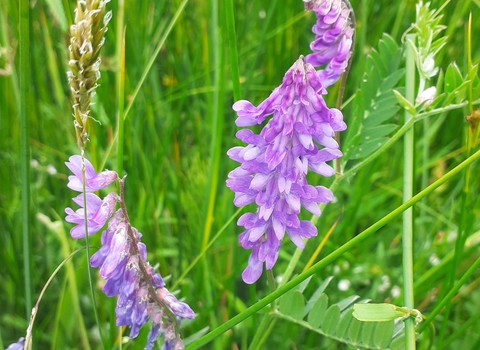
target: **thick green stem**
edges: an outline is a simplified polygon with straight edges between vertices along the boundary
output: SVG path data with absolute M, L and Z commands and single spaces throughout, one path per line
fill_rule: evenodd
M 403 255 L 403 270 L 404 306 L 410 309 L 414 309 L 414 294 L 413 271 L 413 207 L 409 207 L 403 214 L 403 231 L 402 235 Z M 407 202 L 413 197 L 414 165 L 414 129 L 410 128 L 405 134 L 404 141 L 404 171 L 403 194 L 403 203 Z M 408 45 L 408 41 L 415 42 L 415 35 L 409 34 L 406 38 L 407 42 L 406 65 L 406 97 L 413 105 L 415 90 L 415 53 L 411 45 Z M 405 321 L 405 350 L 413 350 L 416 348 L 415 339 L 415 327 L 413 318 L 407 318 Z M 414 118 L 407 111 L 405 114 L 405 124 Z
M 413 197 L 407 202 L 403 204 L 349 241 L 340 247 L 310 268 L 282 286 L 244 311 L 189 345 L 186 349 L 189 350 L 197 349 L 206 344 L 260 310 L 264 307 L 290 290 L 337 259 L 345 253 L 371 236 L 381 228 L 397 217 L 406 210 L 446 182 L 450 180 L 477 159 L 480 159 L 480 150 L 470 157 L 449 172 Z

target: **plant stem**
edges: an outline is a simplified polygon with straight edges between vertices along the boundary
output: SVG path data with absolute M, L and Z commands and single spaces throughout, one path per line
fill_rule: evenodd
M 102 333 L 99 320 L 94 290 L 93 282 L 93 278 L 91 270 L 90 262 L 89 243 L 88 222 L 87 211 L 86 186 L 85 165 L 85 153 L 84 149 L 81 149 L 82 165 L 81 169 L 82 171 L 82 181 L 84 218 L 85 237 L 86 247 L 85 245 L 86 253 L 86 262 L 89 285 L 90 292 L 93 310 L 94 315 L 96 323 L 100 336 L 102 347 L 105 350 L 105 340 Z
M 30 39 L 29 38 L 29 0 L 19 0 L 19 25 L 20 29 L 19 40 L 19 58 L 20 62 L 19 67 L 20 107 L 19 112 L 21 140 L 21 156 L 20 160 L 21 164 L 21 181 L 22 185 L 21 198 L 21 207 L 22 229 L 24 278 L 25 290 L 25 304 L 27 319 L 29 316 L 32 308 L 31 273 L 30 267 L 31 263 L 30 259 L 31 255 L 30 250 L 30 234 L 29 227 L 30 219 L 29 206 L 30 202 L 29 149 L 28 141 L 29 135 L 27 108 L 28 103 L 30 75 L 29 52 Z
M 145 261 L 141 258 L 141 254 L 138 247 L 138 239 L 135 235 L 131 226 L 125 204 L 124 197 L 124 178 L 120 180 L 120 205 L 127 227 L 127 232 L 128 238 L 131 243 L 130 246 L 133 252 L 130 252 L 130 256 L 138 256 L 138 266 L 140 270 L 142 281 L 146 284 L 149 295 L 152 299 L 160 308 L 167 315 L 165 315 L 170 321 L 174 326 L 176 334 L 179 334 L 179 326 L 176 317 L 170 309 L 157 295 L 155 289 L 152 284 L 150 279 L 148 277 L 149 275 L 145 266 Z
M 116 57 L 117 61 L 116 82 L 118 107 L 117 116 L 117 122 L 118 126 L 117 130 L 118 134 L 117 145 L 117 170 L 118 174 L 123 174 L 124 135 L 124 123 L 125 79 L 125 32 L 123 23 L 124 23 L 124 0 L 119 0 L 118 3 L 116 37 Z
M 403 278 L 404 306 L 410 309 L 414 309 L 414 294 L 413 271 L 413 206 L 403 212 L 403 231 L 402 235 L 403 255 Z M 414 129 L 410 128 L 405 134 L 404 141 L 404 172 L 403 195 L 403 203 L 407 202 L 413 197 L 414 157 Z M 415 54 L 411 45 L 408 45 L 408 41 L 415 43 L 416 37 L 412 33 L 406 36 L 407 45 L 406 60 L 406 97 L 413 105 L 415 89 Z M 415 327 L 413 318 L 407 318 L 405 321 L 405 350 L 413 350 L 416 348 L 415 339 Z M 412 120 L 413 116 L 405 111 L 405 124 Z
M 302 282 L 309 277 L 318 272 L 348 251 L 372 235 L 407 209 L 431 193 L 443 184 L 457 175 L 464 169 L 476 160 L 480 158 L 480 151 L 477 152 L 433 183 L 422 191 L 411 198 L 408 202 L 404 203 L 378 221 L 324 258 L 310 268 L 262 299 L 251 306 L 247 309 L 202 337 L 198 339 L 185 348 L 189 350 L 197 349 L 206 344 L 252 315 Z

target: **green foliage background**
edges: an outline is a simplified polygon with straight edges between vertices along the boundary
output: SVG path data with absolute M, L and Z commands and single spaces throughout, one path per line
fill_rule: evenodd
M 243 283 L 240 276 L 249 256 L 236 242 L 240 230 L 233 220 L 184 279 L 178 278 L 235 212 L 232 193 L 223 185 L 229 171 L 237 166 L 225 154 L 236 143 L 234 104 L 225 1 L 190 0 L 175 24 L 139 91 L 125 122 L 124 169 L 117 169 L 115 139 L 118 99 L 116 94 L 118 2 L 114 0 L 106 6 L 114 12 L 102 54 L 102 75 L 95 102 L 87 155 L 97 169 L 104 166 L 127 175 L 126 201 L 132 223 L 143 235 L 151 265 L 158 263 L 160 272 L 198 314 L 182 328 L 184 339 L 205 328 L 214 329 L 269 293 L 265 279 L 250 287 Z M 56 266 L 84 242 L 73 242 L 68 233 L 70 226 L 64 222 L 64 208 L 72 205 L 73 192 L 66 187 L 68 173 L 64 163 L 70 155 L 77 154 L 69 90 L 66 78 L 69 36 L 75 2 L 70 0 L 30 1 L 30 70 L 28 95 L 22 97 L 18 88 L 19 0 L 7 0 L 0 2 L 0 46 L 5 49 L 0 59 L 0 68 L 8 70 L 0 79 L 0 349 L 24 336 L 29 316 L 25 304 L 21 207 L 19 99 L 27 98 L 31 189 L 29 226 L 32 294 L 34 301 Z M 285 72 L 300 55 L 308 55 L 315 15 L 304 12 L 302 0 L 243 1 L 233 0 L 242 98 L 258 104 L 279 84 Z M 460 277 L 478 256 L 479 168 L 474 164 L 470 186 L 472 207 L 461 207 L 462 177 L 449 181 L 415 208 L 415 298 L 418 310 L 427 315 L 444 294 L 460 213 L 468 209 L 472 228 L 464 253 L 460 256 L 456 276 Z M 335 191 L 336 201 L 328 205 L 317 224 L 319 234 L 306 248 L 294 273 L 300 273 L 329 229 L 340 218 L 320 257 L 334 250 L 402 203 L 402 145 L 399 141 L 368 166 L 342 182 Z M 394 290 L 402 285 L 401 219 L 396 220 L 314 276 L 304 294 L 308 297 L 327 276 L 335 276 L 325 291 L 334 303 L 353 294 L 378 302 L 403 303 Z M 76 255 L 54 279 L 40 305 L 34 335 L 35 349 L 100 349 L 98 330 L 93 316 L 83 253 Z M 415 1 L 359 0 L 352 2 L 357 21 L 357 37 L 352 67 L 345 93 L 345 101 L 357 92 L 363 80 L 368 55 L 386 32 L 400 45 L 402 35 L 415 19 Z M 125 100 L 127 105 L 158 44 L 181 1 L 125 1 L 126 51 Z M 424 171 L 429 184 L 465 159 L 466 107 L 438 116 L 430 133 L 416 127 L 416 156 L 428 142 L 429 160 L 417 156 L 415 193 L 423 189 L 420 179 Z M 442 332 L 443 313 L 436 318 L 437 349 L 478 349 L 480 342 L 478 332 L 480 299 L 478 271 L 452 300 L 452 308 Z M 473 63 L 479 63 L 480 2 L 464 0 L 448 4 L 442 22 L 447 27 L 448 43 L 435 62 L 443 71 L 454 61 L 465 78 L 467 70 L 466 27 L 469 11 L 472 15 Z M 285 320 L 279 320 L 265 345 L 265 349 L 342 349 L 346 346 Z M 207 349 L 247 349 L 263 315 L 259 312 L 203 348 Z M 98 317 L 109 348 L 118 348 L 113 316 L 114 301 L 100 293 L 101 282 L 96 273 Z M 274 270 L 275 276 L 282 276 L 295 250 L 293 244 L 286 239 Z M 344 119 L 349 126 L 356 117 L 353 102 L 344 107 Z M 143 330 L 138 338 L 123 348 L 142 349 L 148 329 Z M 326 97 L 329 107 L 335 104 L 338 86 L 333 86 Z M 328 186 L 332 180 L 311 176 L 313 183 Z M 402 110 L 392 118 L 397 125 L 404 119 Z M 91 246 L 99 247 L 99 233 L 90 239 Z M 431 8 L 439 8 L 444 0 L 433 1 Z M 347 281 L 347 290 L 338 286 Z M 420 344 L 429 343 L 425 335 Z

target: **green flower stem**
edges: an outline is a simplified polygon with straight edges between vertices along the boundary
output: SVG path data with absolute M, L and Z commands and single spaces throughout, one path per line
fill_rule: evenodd
M 116 57 L 118 66 L 116 72 L 116 85 L 118 106 L 117 117 L 117 131 L 118 135 L 117 144 L 117 170 L 118 174 L 122 174 L 123 172 L 124 137 L 124 124 L 125 80 L 125 41 L 124 18 L 124 0 L 119 0 L 118 2 L 116 30 Z
M 105 340 L 102 333 L 99 320 L 94 290 L 94 286 L 90 263 L 89 239 L 88 228 L 87 204 L 85 179 L 85 151 L 81 148 L 82 166 L 82 181 L 83 201 L 84 217 L 85 237 L 86 247 L 85 245 L 86 255 L 86 264 L 90 291 L 92 304 L 93 312 L 95 319 L 96 324 L 98 329 L 101 341 L 102 347 L 105 350 Z
M 19 0 L 19 27 L 20 31 L 19 36 L 19 79 L 20 101 L 19 109 L 20 129 L 20 139 L 21 155 L 20 159 L 21 173 L 21 208 L 22 230 L 23 252 L 23 260 L 25 292 L 25 305 L 27 318 L 29 317 L 32 307 L 31 265 L 30 256 L 31 258 L 30 247 L 30 233 L 29 229 L 30 217 L 29 209 L 30 199 L 30 185 L 29 166 L 30 162 L 28 141 L 29 127 L 27 109 L 28 104 L 30 73 L 29 54 L 29 47 L 30 43 L 29 34 L 29 0 Z
M 404 306 L 410 309 L 414 309 L 414 293 L 413 270 L 413 207 L 409 207 L 403 214 L 403 229 L 402 236 L 403 258 L 403 284 Z M 414 140 L 414 128 L 410 128 L 406 133 L 404 139 L 404 171 L 403 194 L 403 202 L 407 202 L 413 197 L 414 165 L 414 151 L 415 147 Z M 407 47 L 406 56 L 406 99 L 413 104 L 415 91 L 415 53 L 411 45 L 407 45 L 410 40 L 414 44 L 417 36 L 410 34 L 406 36 Z M 415 335 L 415 326 L 413 318 L 405 318 L 405 350 L 413 350 L 416 348 Z M 406 111 L 405 114 L 405 124 L 414 119 L 413 116 Z
M 302 282 L 309 277 L 318 272 L 348 251 L 359 244 L 363 241 L 371 236 L 381 228 L 391 221 L 396 218 L 404 211 L 431 193 L 440 186 L 457 175 L 464 169 L 476 160 L 480 158 L 480 151 L 477 152 L 429 186 L 388 214 L 374 224 L 324 258 L 307 270 L 283 285 L 275 291 L 251 306 L 247 309 L 202 337 L 190 344 L 186 349 L 189 350 L 197 349 L 206 344 L 260 310 Z

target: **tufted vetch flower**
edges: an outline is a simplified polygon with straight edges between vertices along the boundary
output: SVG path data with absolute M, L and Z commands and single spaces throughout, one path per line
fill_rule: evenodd
M 232 105 L 238 116 L 236 122 L 237 126 L 248 126 L 262 123 L 269 115 L 273 115 L 258 135 L 248 129 L 239 130 L 235 136 L 248 146 L 233 147 L 227 153 L 231 159 L 240 163 L 239 167 L 230 172 L 226 184 L 235 194 L 234 203 L 238 208 L 253 203 L 259 207 L 255 213 L 246 213 L 239 218 L 237 224 L 246 230 L 239 235 L 241 247 L 252 250 L 247 267 L 241 276 L 246 283 L 253 283 L 261 276 L 264 262 L 267 269 L 272 269 L 277 259 L 282 240 L 286 234 L 294 244 L 300 248 L 304 247 L 304 240 L 317 235 L 317 228 L 308 221 L 299 220 L 298 216 L 302 207 L 315 215 L 320 215 L 319 203 L 329 203 L 334 197 L 330 190 L 322 186 L 314 186 L 307 183 L 306 176 L 309 170 L 324 176 L 332 176 L 335 172 L 326 162 L 339 158 L 342 154 L 334 137 L 335 133 L 346 129 L 341 111 L 327 108 L 322 96 L 325 91 L 324 87 L 313 66 L 300 57 L 286 73 L 280 86 L 274 90 L 268 98 L 256 107 L 247 101 L 239 101 Z
M 85 171 L 86 193 L 80 194 L 72 200 L 81 207 L 75 211 L 70 208 L 66 208 L 66 221 L 76 225 L 70 231 L 72 237 L 76 239 L 85 237 L 85 221 L 87 226 L 88 235 L 92 235 L 99 231 L 108 223 L 106 230 L 101 235 L 101 247 L 90 259 L 90 265 L 99 269 L 100 276 L 106 281 L 102 289 L 108 297 L 118 297 L 115 312 L 117 326 L 130 326 L 130 338 L 136 338 L 142 326 L 151 320 L 152 324 L 145 349 L 152 349 L 157 338 L 162 335 L 164 339 L 164 349 L 184 349 L 178 330 L 178 324 L 182 318 L 192 319 L 195 315 L 191 308 L 187 304 L 180 301 L 166 289 L 162 276 L 154 271 L 153 267 L 147 262 L 147 247 L 141 241 L 142 234 L 130 224 L 124 202 L 124 179 L 120 180 L 115 172 L 111 171 L 96 172 L 90 162 L 85 159 Z M 69 177 L 69 187 L 74 190 L 82 192 L 82 157 L 73 155 L 65 165 L 75 174 Z M 120 195 L 114 192 L 109 193 L 102 199 L 91 192 L 107 187 L 115 180 L 119 180 L 120 186 Z M 116 210 L 118 202 L 121 208 Z

